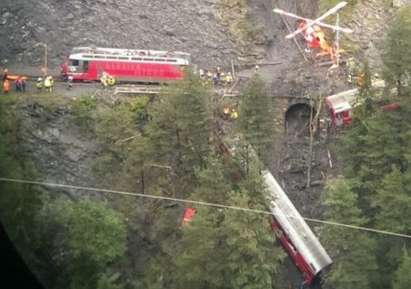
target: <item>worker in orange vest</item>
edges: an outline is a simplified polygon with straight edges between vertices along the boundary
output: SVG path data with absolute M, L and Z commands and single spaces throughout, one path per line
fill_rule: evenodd
M 3 93 L 6 94 L 9 92 L 10 88 L 10 82 L 8 78 L 8 70 L 6 67 L 3 71 L 2 79 Z
M 6 77 L 3 81 L 3 93 L 6 94 L 10 91 L 10 82 Z

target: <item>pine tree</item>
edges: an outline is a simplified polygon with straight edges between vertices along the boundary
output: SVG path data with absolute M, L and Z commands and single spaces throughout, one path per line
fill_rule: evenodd
M 373 203 L 378 212 L 375 219 L 376 226 L 382 229 L 406 234 L 411 233 L 411 224 L 405 220 L 411 220 L 411 194 L 410 183 L 404 174 L 400 172 L 398 168 L 394 167 L 391 173 L 386 175 L 382 181 L 382 185 L 378 191 Z
M 40 249 L 48 249 L 40 242 L 41 236 L 38 229 L 39 224 L 36 219 L 43 204 L 43 198 L 44 192 L 37 186 L 26 184 L 0 182 L 0 221 L 3 225 L 7 234 L 16 247 L 20 254 L 27 264 L 36 273 L 39 266 L 34 268 L 31 266 L 46 264 L 46 255 Z M 14 101 L 13 97 L 2 96 L 0 99 L 0 176 L 4 178 L 27 179 L 36 179 L 36 170 L 23 147 L 19 134 L 20 120 L 13 105 Z
M 404 253 L 402 259 L 401 265 L 399 267 L 396 273 L 396 277 L 393 283 L 393 289 L 409 289 L 411 285 L 411 258 L 408 252 L 404 249 Z
M 147 128 L 147 132 L 149 136 L 149 145 L 153 161 L 159 164 L 170 166 L 173 176 L 171 182 L 182 192 L 188 191 L 193 175 L 194 168 L 203 166 L 208 155 L 209 151 L 209 142 L 210 130 L 209 126 L 210 116 L 209 101 L 210 97 L 210 93 L 209 89 L 203 86 L 200 79 L 188 70 L 183 81 L 171 85 L 163 90 L 164 92 L 153 105 L 153 109 L 149 112 L 151 120 Z
M 363 289 L 372 288 L 371 283 L 377 272 L 377 266 L 375 256 L 375 242 L 365 233 L 345 228 L 329 226 L 325 228 L 322 234 L 322 239 L 328 250 L 333 256 L 334 263 L 332 268 L 326 279 L 329 288 L 340 289 L 352 288 L 353 289 Z M 327 190 L 325 202 L 326 208 L 325 217 L 330 221 L 360 226 L 367 221 L 361 216 L 361 212 L 357 203 L 357 196 L 352 192 L 350 184 L 341 178 L 327 184 Z
M 276 271 L 279 260 L 283 258 L 281 251 L 275 244 L 274 237 L 269 225 L 269 219 L 265 216 L 237 211 L 221 211 L 214 209 L 199 208 L 195 217 L 184 229 L 181 245 L 180 252 L 176 257 L 176 282 L 180 288 L 214 288 L 218 289 L 233 288 L 273 288 L 272 277 Z M 240 206 L 248 206 L 250 201 L 246 194 L 232 193 L 229 199 L 230 204 Z
M 383 56 L 384 68 L 384 77 L 388 84 L 396 87 L 398 96 L 402 96 L 404 92 L 404 87 L 409 86 L 409 79 L 411 71 L 411 56 L 409 52 L 411 49 L 411 6 L 404 6 L 399 12 L 392 24 L 387 36 L 385 43 L 385 47 Z
M 176 283 L 178 288 L 212 288 L 220 289 L 231 288 L 273 288 L 273 275 L 276 271 L 278 262 L 284 256 L 275 244 L 274 235 L 271 230 L 268 216 L 239 211 L 210 208 L 206 208 L 199 206 L 193 220 L 182 228 L 183 234 L 179 248 L 176 253 Z M 258 173 L 257 166 L 252 165 L 249 174 L 239 183 L 231 187 L 227 185 L 225 180 L 217 175 L 221 173 L 222 165 L 215 156 L 211 156 L 207 168 L 197 173 L 199 181 L 199 188 L 195 194 L 196 198 L 214 198 L 219 199 L 232 206 L 249 207 L 264 210 L 265 206 L 265 193 L 262 178 Z M 214 196 L 214 189 L 222 190 L 223 196 Z
M 247 86 L 241 94 L 241 99 L 239 112 L 238 127 L 239 131 L 244 135 L 245 139 L 254 149 L 263 163 L 269 164 L 271 159 L 274 141 L 274 126 L 273 103 L 271 100 L 264 82 L 258 74 L 255 74 L 251 79 Z
M 373 91 L 371 75 L 372 74 L 369 66 L 368 61 L 365 61 L 363 65 L 361 76 L 361 80 L 359 85 L 359 89 L 358 102 L 362 104 L 354 108 L 354 116 L 360 120 L 368 115 L 373 112 L 374 99 L 375 95 L 374 91 Z
M 111 109 L 97 113 L 96 134 L 100 151 L 94 165 L 94 171 L 104 179 L 110 187 L 126 190 L 133 190 L 138 189 L 140 193 L 144 193 L 148 191 L 147 184 L 151 184 L 150 174 L 151 170 L 146 169 L 148 156 L 147 149 L 149 145 L 147 138 L 141 131 L 145 122 L 143 108 L 135 108 L 136 106 L 146 104 L 147 99 L 144 98 L 138 102 L 134 100 L 131 104 L 127 103 L 118 105 Z
M 411 226 L 408 221 L 411 217 L 411 196 L 409 172 L 402 173 L 398 168 L 394 167 L 391 173 L 386 175 L 383 179 L 381 186 L 378 190 L 372 205 L 375 206 L 377 214 L 374 219 L 373 226 L 380 229 L 400 233 L 411 234 Z M 378 284 L 384 285 L 379 288 L 389 287 L 392 282 L 400 262 L 402 253 L 401 249 L 407 244 L 407 241 L 400 238 L 392 238 L 378 238 L 378 261 L 380 268 L 384 268 L 384 274 L 380 274 Z
M 372 209 L 371 203 L 375 196 L 377 189 L 381 187 L 381 182 L 386 174 L 390 173 L 393 165 L 402 168 L 406 165 L 406 160 L 404 156 L 406 149 L 404 134 L 407 130 L 407 126 L 403 121 L 404 114 L 397 112 L 391 112 L 387 113 L 379 111 L 364 117 L 362 120 L 357 120 L 352 129 L 345 133 L 342 139 L 342 146 L 341 153 L 346 165 L 345 172 L 347 177 L 351 179 L 352 183 L 353 189 L 359 196 L 360 206 L 371 218 L 374 213 Z
M 219 157 L 213 153 L 211 153 L 207 160 L 206 164 L 204 168 L 197 168 L 195 171 L 195 175 L 198 183 L 197 187 L 194 192 L 191 196 L 192 199 L 215 203 L 225 203 L 227 200 L 228 194 L 231 190 L 231 183 L 226 174 L 224 165 Z
M 53 229 L 57 229 L 49 250 L 54 256 L 56 264 L 60 270 L 56 287 L 75 288 L 87 288 L 96 287 L 101 277 L 107 270 L 112 263 L 122 257 L 125 251 L 126 237 L 126 230 L 124 222 L 121 216 L 113 210 L 98 202 L 85 200 L 74 203 L 66 201 L 60 201 L 54 204 L 45 207 L 42 218 L 46 221 L 49 217 L 48 227 L 44 228 L 46 233 Z

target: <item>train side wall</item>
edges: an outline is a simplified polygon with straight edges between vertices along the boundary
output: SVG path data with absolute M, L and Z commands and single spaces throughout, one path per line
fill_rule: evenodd
M 98 80 L 102 72 L 104 71 L 113 76 L 118 80 L 137 81 L 157 82 L 178 80 L 183 78 L 183 73 L 180 67 L 171 64 L 153 63 L 140 63 L 108 61 L 89 61 L 88 72 L 84 74 L 84 80 Z

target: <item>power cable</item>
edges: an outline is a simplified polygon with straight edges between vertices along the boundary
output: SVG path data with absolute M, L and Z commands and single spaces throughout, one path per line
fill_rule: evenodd
M 153 195 L 114 190 L 80 186 L 60 184 L 28 180 L 8 178 L 0 178 L 0 182 L 7 182 L 16 183 L 37 185 L 50 187 L 71 189 L 78 190 L 97 192 L 144 198 L 171 201 L 183 203 L 187 203 L 196 205 L 234 210 L 266 215 L 273 215 L 272 212 L 261 210 L 221 204 L 200 201 L 185 199 Z M 326 225 L 343 227 L 345 228 L 370 232 L 380 234 L 404 238 L 411 239 L 411 235 L 399 233 L 353 225 L 330 221 L 321 220 L 319 219 L 302 217 L 305 221 Z M 294 218 L 296 217 L 288 215 L 289 218 Z

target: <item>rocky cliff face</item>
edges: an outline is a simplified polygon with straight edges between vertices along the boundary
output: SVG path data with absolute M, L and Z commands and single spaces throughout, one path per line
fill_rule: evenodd
M 69 105 L 65 104 L 61 98 L 57 100 L 55 105 L 42 104 L 35 100 L 31 101 L 24 101 L 15 108 L 20 118 L 20 122 L 18 134 L 22 148 L 22 155 L 26 158 L 32 160 L 35 165 L 36 170 L 43 179 L 50 182 L 59 183 L 78 183 L 82 185 L 98 185 L 93 171 L 93 167 L 98 149 L 97 142 L 92 138 L 92 134 L 89 136 L 80 130 L 78 125 L 73 122 L 72 112 Z M 74 194 L 79 192 L 64 190 L 66 194 Z
M 223 11 L 231 19 L 239 18 L 238 10 L 224 2 L 245 2 L 246 20 L 250 26 L 258 29 L 257 34 L 249 39 L 247 45 L 252 50 L 258 45 L 263 48 L 257 50 L 261 57 L 264 53 L 264 46 L 273 39 L 271 16 L 271 0 L 247 1 L 196 0 L 43 0 L 2 0 L 0 4 L 0 59 L 4 63 L 21 63 L 37 65 L 42 62 L 44 48 L 37 43 L 48 43 L 51 63 L 57 65 L 73 46 L 94 46 L 187 51 L 192 54 L 194 62 L 200 65 L 207 66 L 228 64 L 232 60 L 236 60 L 243 54 L 252 55 L 237 45 L 239 40 L 230 30 L 230 23 L 223 22 L 218 15 Z

